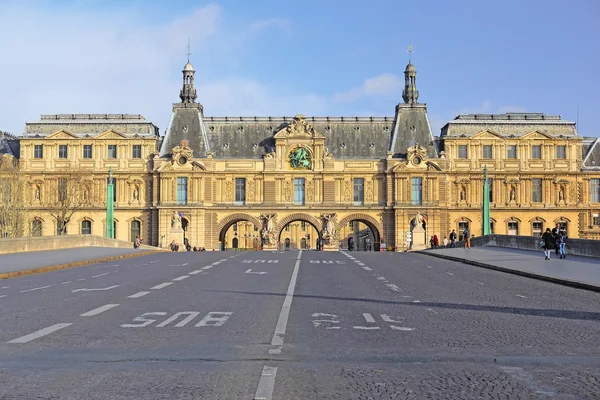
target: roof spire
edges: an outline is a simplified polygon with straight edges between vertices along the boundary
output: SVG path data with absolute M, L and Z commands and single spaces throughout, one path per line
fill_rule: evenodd
M 405 104 L 417 104 L 418 102 L 419 93 L 416 86 L 416 69 L 412 62 L 412 54 L 414 53 L 412 45 L 409 45 L 408 50 L 409 55 L 410 53 L 409 62 L 404 71 L 405 77 L 405 86 L 402 95 Z
M 197 97 L 196 90 L 194 87 L 194 77 L 195 71 L 190 61 L 191 49 L 189 38 L 188 39 L 188 53 L 187 51 L 188 60 L 182 72 L 183 74 L 183 83 L 182 88 L 180 91 L 180 98 L 182 103 L 194 103 Z
M 190 55 L 192 54 L 191 51 L 190 39 L 188 36 L 188 41 L 187 50 L 188 48 L 187 57 L 187 61 L 189 64 L 190 60 Z
M 409 65 L 412 61 L 412 55 L 414 52 L 413 48 L 410 42 L 409 41 L 408 51 L 407 51 L 409 54 Z

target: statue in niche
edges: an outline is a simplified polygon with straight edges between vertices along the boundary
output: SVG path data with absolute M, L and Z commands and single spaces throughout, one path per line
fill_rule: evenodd
M 40 186 L 38 185 L 36 185 L 35 192 L 34 196 L 36 201 L 40 201 L 41 197 L 41 193 Z
M 564 200 L 564 188 L 565 187 L 561 186 L 558 193 L 558 200 L 561 202 L 565 201 Z
M 463 202 L 461 201 L 466 201 L 466 190 L 464 186 L 462 188 L 461 186 L 460 195 L 460 201 Z
M 133 200 L 138 201 L 139 199 L 139 188 L 136 186 L 133 191 Z
M 509 197 L 509 201 L 515 201 L 516 199 L 516 194 L 514 186 L 511 186 L 510 188 Z

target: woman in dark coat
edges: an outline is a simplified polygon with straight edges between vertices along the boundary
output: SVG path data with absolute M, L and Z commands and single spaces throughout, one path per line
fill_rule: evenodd
M 548 227 L 542 236 L 542 239 L 544 243 L 543 247 L 545 254 L 545 260 L 550 260 L 550 251 L 554 249 L 554 238 L 552 235 L 551 231 Z

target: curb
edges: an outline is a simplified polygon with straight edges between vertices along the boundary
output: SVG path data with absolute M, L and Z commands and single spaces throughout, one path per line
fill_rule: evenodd
M 166 252 L 163 250 L 157 250 L 155 251 L 148 251 L 136 253 L 130 253 L 122 255 L 105 257 L 96 259 L 79 261 L 63 264 L 42 267 L 22 270 L 3 273 L 0 273 L 0 279 L 6 279 L 35 274 L 39 274 L 47 272 L 71 268 L 92 264 L 100 263 L 114 260 L 125 259 L 143 256 L 148 256 Z
M 581 282 L 541 275 L 529 272 L 511 269 L 494 265 L 457 257 L 433 253 L 426 251 L 416 251 L 416 253 L 463 263 L 483 268 L 490 269 L 511 274 L 544 281 L 585 290 L 596 292 L 600 292 L 600 286 L 598 286 Z

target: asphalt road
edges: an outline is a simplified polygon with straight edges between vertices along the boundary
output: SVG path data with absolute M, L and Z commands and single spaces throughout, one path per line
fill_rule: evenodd
M 397 253 L 257 252 L 201 252 L 160 254 L 0 281 L 0 399 L 278 399 L 600 399 L 600 294 L 594 293 L 416 254 Z

